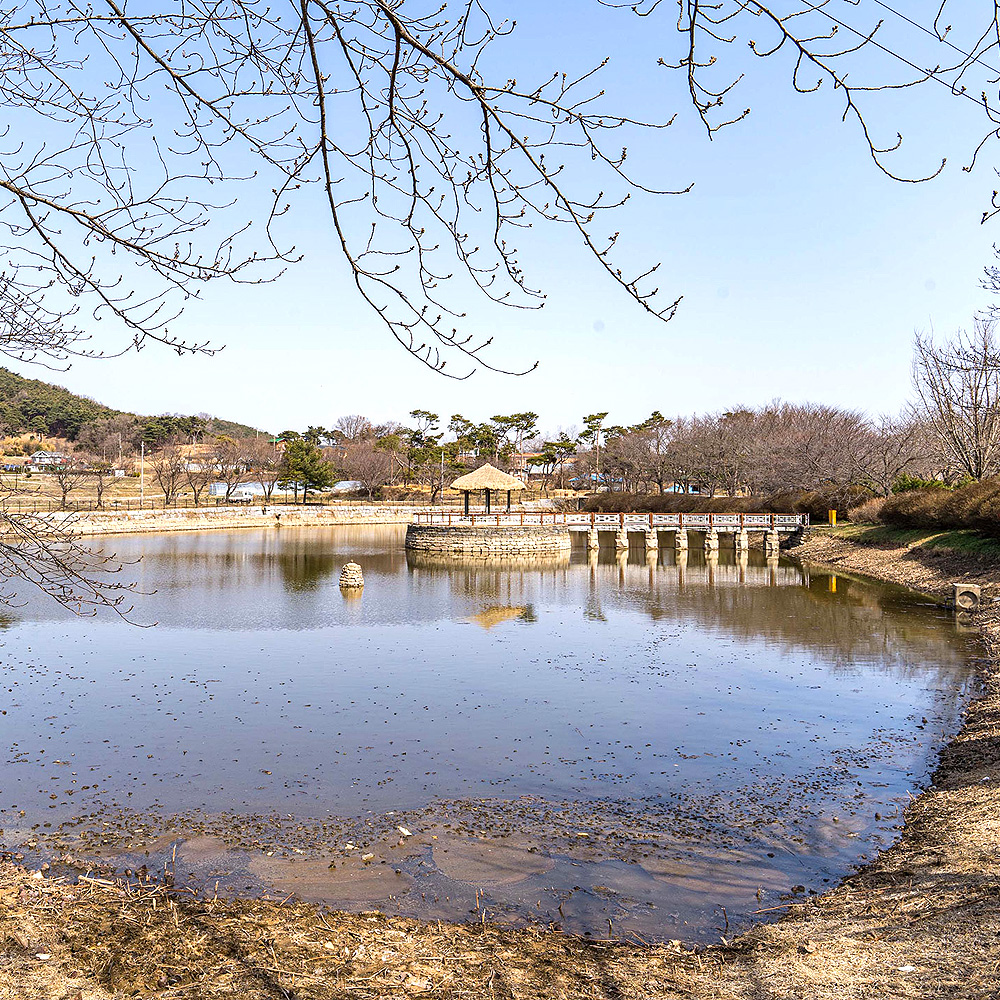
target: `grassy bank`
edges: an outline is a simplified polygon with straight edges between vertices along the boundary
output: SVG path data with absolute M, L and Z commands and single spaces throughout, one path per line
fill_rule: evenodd
M 903 529 L 880 525 L 856 524 L 843 524 L 833 528 L 821 528 L 833 537 L 852 541 L 859 544 L 889 547 L 905 547 L 915 550 L 947 551 L 980 558 L 1000 561 L 1000 540 L 973 530 L 963 529 L 940 530 L 924 529 Z
M 968 529 L 899 528 L 882 525 L 846 524 L 835 527 L 814 527 L 803 543 L 791 551 L 794 556 L 804 561 L 818 561 L 906 586 L 944 601 L 950 596 L 952 584 L 958 582 L 979 584 L 987 601 L 1000 597 L 1000 540 Z
M 981 695 L 971 707 L 961 731 L 943 753 L 930 788 L 911 802 L 900 841 L 836 888 L 817 897 L 795 897 L 777 911 L 783 918 L 731 940 L 723 924 L 719 944 L 696 951 L 679 944 L 646 947 L 612 940 L 592 941 L 538 929 L 510 930 L 482 921 L 465 924 L 424 923 L 376 914 L 343 914 L 292 901 L 197 899 L 188 891 L 156 885 L 125 886 L 105 878 L 73 884 L 9 864 L 0 867 L 0 999 L 113 1000 L 134 997 L 265 1000 L 416 997 L 504 1000 L 544 998 L 799 1000 L 868 1000 L 872 998 L 987 998 L 1000 991 L 1000 712 L 1000 616 L 991 610 L 981 616 L 984 645 Z M 860 526 L 815 531 L 799 550 L 802 556 L 830 568 L 843 567 L 933 593 L 945 593 L 956 565 L 974 577 L 999 579 L 986 565 L 995 555 L 963 551 L 954 545 L 923 545 L 929 535 L 869 534 Z

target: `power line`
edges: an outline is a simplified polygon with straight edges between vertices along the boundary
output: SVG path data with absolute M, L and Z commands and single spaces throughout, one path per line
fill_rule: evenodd
M 908 66 L 928 79 L 933 80 L 946 87 L 956 96 L 964 97 L 981 107 L 985 107 L 990 114 L 998 114 L 984 100 L 972 95 L 964 88 L 956 89 L 954 85 L 945 79 L 937 75 L 935 71 L 921 67 L 902 55 L 876 41 L 872 34 L 866 34 L 855 28 L 831 14 L 822 7 L 811 4 L 806 0 L 802 0 L 803 6 L 807 9 L 820 14 L 859 37 L 866 43 L 871 45 Z
M 919 23 L 880 0 L 871 0 L 876 4 L 905 21 L 936 40 L 938 42 L 946 45 L 954 51 L 996 73 L 1000 75 L 1000 70 L 983 61 L 980 57 L 967 52 L 934 31 Z

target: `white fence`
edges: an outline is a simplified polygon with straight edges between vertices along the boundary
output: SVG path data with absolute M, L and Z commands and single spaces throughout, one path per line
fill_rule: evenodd
M 809 514 L 723 513 L 663 513 L 659 514 L 559 512 L 473 513 L 466 515 L 459 511 L 449 510 L 417 511 L 412 522 L 419 525 L 448 526 L 522 526 L 565 525 L 571 529 L 624 530 L 713 530 L 727 532 L 743 530 L 761 530 L 796 531 L 809 524 Z

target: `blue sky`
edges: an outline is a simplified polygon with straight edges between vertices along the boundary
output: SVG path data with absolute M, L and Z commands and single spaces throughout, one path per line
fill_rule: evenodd
M 307 257 L 276 284 L 209 287 L 173 327 L 176 334 L 226 345 L 214 358 L 179 357 L 157 346 L 123 359 L 78 362 L 65 374 L 12 364 L 21 373 L 59 382 L 111 405 L 148 413 L 205 411 L 275 430 L 330 423 L 346 412 L 402 421 L 415 406 L 479 420 L 500 412 L 534 409 L 546 429 L 579 424 L 582 414 L 608 409 L 615 424 L 639 421 L 655 408 L 672 415 L 774 399 L 813 400 L 877 412 L 895 410 L 908 398 L 910 346 L 915 329 L 950 334 L 990 301 L 978 285 L 983 267 L 992 261 L 996 224 L 979 224 L 997 180 L 991 148 L 973 173 L 961 170 L 983 130 L 983 111 L 939 86 L 871 97 L 872 121 L 880 138 L 904 132 L 901 168 L 923 173 L 948 156 L 943 176 L 924 184 L 896 184 L 875 169 L 853 123 L 840 121 L 841 101 L 826 85 L 818 94 L 798 95 L 790 86 L 787 60 L 745 63 L 754 71 L 732 103 L 753 108 L 750 118 L 708 140 L 686 98 L 684 78 L 655 67 L 656 56 L 677 57 L 670 11 L 654 23 L 587 4 L 533 5 L 507 0 L 490 9 L 517 15 L 518 32 L 495 49 L 494 61 L 517 75 L 539 74 L 539 67 L 583 68 L 607 54 L 613 59 L 604 77 L 611 100 L 652 118 L 679 114 L 673 127 L 629 148 L 633 170 L 667 188 L 696 184 L 687 196 L 634 199 L 613 224 L 628 261 L 659 261 L 664 291 L 685 297 L 675 319 L 663 325 L 642 312 L 603 274 L 567 229 L 533 230 L 522 252 L 527 271 L 550 296 L 541 312 L 511 311 L 469 299 L 470 313 L 484 336 L 494 336 L 491 359 L 514 368 L 539 362 L 538 370 L 520 379 L 481 371 L 460 383 L 425 370 L 396 345 L 359 300 L 319 213 L 301 213 L 290 230 Z M 835 0 L 852 23 L 867 24 L 886 13 L 866 0 L 859 7 Z M 905 9 L 928 22 L 931 5 L 916 2 Z M 923 45 L 896 24 L 898 44 Z M 730 58 L 742 68 L 746 53 L 734 46 Z

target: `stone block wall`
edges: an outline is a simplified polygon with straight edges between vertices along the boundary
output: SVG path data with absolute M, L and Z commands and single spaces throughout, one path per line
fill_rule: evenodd
M 73 532 L 82 535 L 104 535 L 124 533 L 154 533 L 174 531 L 200 531 L 216 529 L 310 526 L 349 524 L 404 524 L 409 522 L 415 512 L 425 508 L 419 507 L 392 507 L 373 504 L 367 505 L 325 507 L 317 505 L 258 504 L 179 509 L 130 511 L 100 511 L 83 514 L 69 522 Z M 62 523 L 67 515 L 60 514 L 52 516 Z
M 407 529 L 405 544 L 407 549 L 425 552 L 502 555 L 568 551 L 571 546 L 570 532 L 565 525 L 525 526 L 442 526 L 411 524 Z

